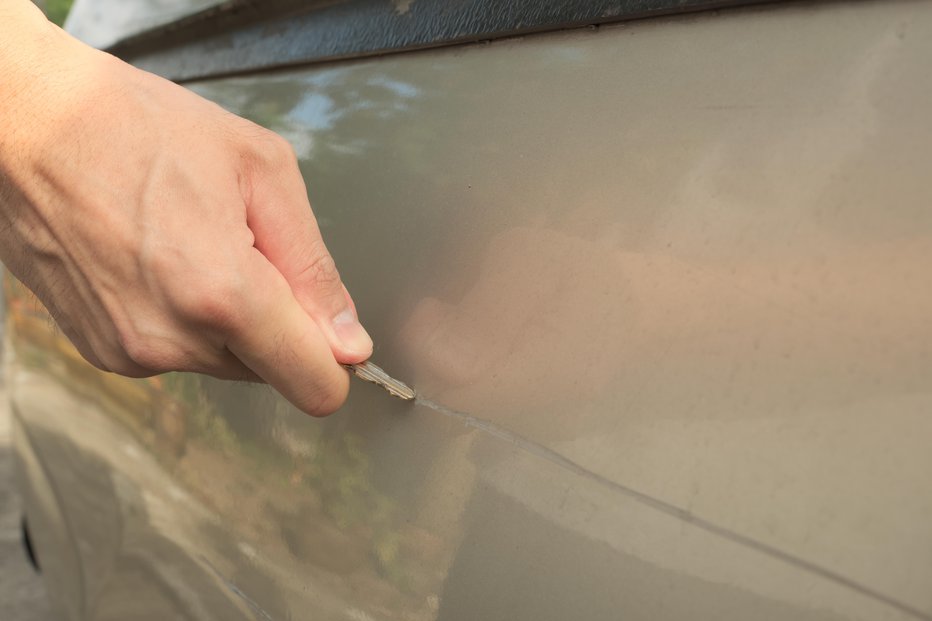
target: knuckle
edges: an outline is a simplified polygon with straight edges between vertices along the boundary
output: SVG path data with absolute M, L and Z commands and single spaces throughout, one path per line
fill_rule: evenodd
M 331 255 L 323 248 L 321 243 L 321 247 L 310 257 L 305 266 L 299 273 L 296 278 L 299 284 L 316 288 L 328 288 L 339 285 L 341 280 L 337 267 Z
M 276 158 L 280 158 L 287 161 L 296 161 L 297 157 L 294 149 L 289 141 L 277 133 L 270 132 L 270 142 L 273 154 Z
M 194 323 L 205 327 L 214 328 L 224 332 L 234 330 L 238 322 L 238 309 L 232 302 L 232 297 L 224 294 L 207 291 L 201 291 L 193 298 L 188 311 L 188 316 Z
M 193 271 L 189 268 L 193 262 L 177 253 L 167 253 L 150 257 L 146 268 L 160 284 L 169 304 L 170 322 L 179 322 L 184 327 L 204 328 L 225 333 L 239 328 L 243 314 L 241 301 L 246 287 L 240 266 L 234 261 L 220 261 L 208 267 L 204 265 Z
M 187 287 L 181 294 L 178 303 L 180 313 L 186 323 L 192 323 L 198 326 L 226 333 L 237 332 L 242 326 L 243 312 L 238 300 L 243 299 L 243 284 L 239 278 L 229 277 L 200 286 Z
M 137 333 L 122 333 L 119 338 L 123 355 L 110 355 L 107 364 L 113 372 L 130 377 L 141 377 L 148 374 L 168 372 L 175 369 L 170 356 L 157 341 Z
M 285 167 L 297 165 L 297 156 L 291 144 L 284 138 L 278 134 L 270 131 L 266 131 L 259 148 L 259 158 L 262 163 L 272 168 L 279 169 Z

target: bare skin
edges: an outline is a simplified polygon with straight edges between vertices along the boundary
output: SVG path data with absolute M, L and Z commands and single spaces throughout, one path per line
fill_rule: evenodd
M 332 414 L 346 399 L 349 377 L 340 364 L 368 359 L 373 348 L 320 234 L 293 151 L 284 139 L 175 85 L 82 44 L 48 22 L 28 0 L 5 0 L 0 7 L 0 160 L 0 260 L 36 294 L 84 357 L 100 369 L 137 378 L 169 371 L 191 371 L 223 378 L 268 382 L 299 408 L 312 415 Z

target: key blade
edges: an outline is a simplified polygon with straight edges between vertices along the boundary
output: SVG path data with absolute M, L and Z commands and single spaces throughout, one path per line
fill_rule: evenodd
M 358 364 L 343 365 L 361 379 L 374 383 L 382 387 L 394 396 L 406 400 L 413 400 L 416 396 L 416 391 L 404 383 L 393 378 L 386 373 L 381 368 L 369 361 L 366 361 Z

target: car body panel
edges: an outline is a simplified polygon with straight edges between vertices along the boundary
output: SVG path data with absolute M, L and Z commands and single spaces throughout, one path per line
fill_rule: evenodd
M 283 134 L 294 145 L 322 231 L 376 345 L 374 361 L 419 391 L 416 404 L 394 400 L 376 386 L 355 382 L 344 410 L 325 421 L 303 417 L 269 389 L 182 374 L 133 381 L 96 372 L 56 333 L 20 285 L 8 282 L 13 358 L 10 385 L 18 419 L 53 482 L 85 568 L 84 606 L 72 619 L 568 619 L 932 619 L 932 450 L 932 295 L 928 275 L 932 246 L 929 108 L 932 104 L 932 4 L 893 1 L 786 5 L 655 20 L 195 83 L 192 90 Z

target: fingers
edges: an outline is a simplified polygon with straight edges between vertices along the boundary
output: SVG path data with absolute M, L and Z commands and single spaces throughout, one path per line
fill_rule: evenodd
M 372 354 L 372 340 L 359 322 L 355 308 L 343 284 L 334 262 L 322 238 L 307 197 L 307 192 L 293 153 L 284 140 L 278 139 L 273 141 L 278 152 L 270 161 L 276 165 L 255 171 L 247 212 L 248 223 L 255 236 L 255 246 L 284 276 L 299 303 L 314 320 L 325 337 L 337 361 L 341 363 L 356 363 L 366 359 Z
M 254 255 L 244 268 L 246 281 L 257 285 L 242 302 L 239 319 L 231 326 L 227 347 L 243 363 L 300 409 L 314 416 L 328 415 L 339 408 L 345 400 L 349 387 L 349 375 L 336 361 L 325 336 L 295 298 L 288 284 L 274 266 L 256 250 L 252 250 Z
M 214 363 L 196 372 L 204 373 L 218 379 L 225 380 L 263 383 L 263 379 L 239 360 L 233 353 L 228 351 L 221 354 Z
M 105 344 L 99 339 L 94 339 L 96 346 L 84 336 L 98 333 L 90 329 L 75 329 L 50 300 L 47 307 L 55 322 L 85 360 L 98 369 L 134 378 L 148 377 L 170 371 L 180 371 L 202 373 L 219 379 L 252 382 L 263 382 L 262 378 L 244 364 L 229 350 L 218 350 L 208 347 L 196 347 L 174 357 L 177 361 L 165 366 L 152 365 L 145 366 L 134 361 L 130 354 L 114 343 Z M 192 344 L 196 343 L 197 335 L 193 334 L 186 339 Z

